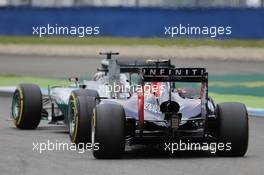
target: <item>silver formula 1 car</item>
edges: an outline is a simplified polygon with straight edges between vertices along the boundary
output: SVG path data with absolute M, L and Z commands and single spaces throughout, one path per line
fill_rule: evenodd
M 247 150 L 248 142 L 248 115 L 245 105 L 238 103 L 224 103 L 215 105 L 213 100 L 208 95 L 208 74 L 205 68 L 178 68 L 171 64 L 170 60 L 131 60 L 125 61 L 112 58 L 116 53 L 101 53 L 107 55 L 107 59 L 103 59 L 97 73 L 93 76 L 92 80 L 85 80 L 79 83 L 78 79 L 74 79 L 75 83 L 68 87 L 48 87 L 48 93 L 43 94 L 38 86 L 31 84 L 22 84 L 18 86 L 13 96 L 12 109 L 12 116 L 17 127 L 21 129 L 35 129 L 43 118 L 49 119 L 51 123 L 62 121 L 68 126 L 70 138 L 73 143 L 99 143 L 99 149 L 93 149 L 93 155 L 97 158 L 116 158 L 122 156 L 126 145 L 142 144 L 145 145 L 179 141 L 179 140 L 222 143 L 224 144 L 229 143 L 229 150 L 217 149 L 217 155 L 226 156 L 244 156 Z M 195 85 L 191 88 L 185 88 L 191 84 Z

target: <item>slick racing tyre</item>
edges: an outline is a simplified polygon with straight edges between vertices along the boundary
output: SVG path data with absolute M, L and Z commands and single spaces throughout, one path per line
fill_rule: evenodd
M 226 149 L 217 151 L 217 155 L 222 156 L 233 156 L 235 157 L 244 156 L 247 150 L 248 146 L 248 139 L 249 135 L 248 126 L 248 115 L 247 110 L 244 104 L 238 103 L 221 103 L 223 104 L 218 104 L 216 108 L 216 112 L 218 123 L 218 143 L 220 143 L 229 144 L 229 148 L 227 151 Z
M 32 84 L 20 84 L 15 91 L 13 96 L 12 103 L 12 109 L 11 114 L 15 124 L 17 128 L 24 129 L 36 129 L 39 124 L 41 119 L 42 107 L 42 96 L 40 88 L 36 85 Z
M 108 158 L 120 158 L 123 154 L 125 147 L 125 114 L 124 110 L 122 106 L 118 104 L 100 104 L 95 107 L 94 113 L 93 111 L 92 126 L 92 138 L 93 150 L 93 154 L 95 158 L 103 159 Z
M 76 143 L 77 144 L 82 143 L 86 143 L 91 142 L 91 121 L 93 108 L 95 107 L 96 103 L 96 98 L 99 97 L 98 93 L 95 91 L 91 90 L 87 90 L 81 89 L 82 90 L 77 90 L 72 92 L 69 99 L 69 103 L 68 118 L 69 120 L 68 125 L 70 138 L 72 143 Z
M 95 98 L 99 97 L 99 95 L 97 91 L 88 89 L 77 89 L 79 90 L 74 90 L 72 93 L 76 96 L 84 96 L 95 97 Z

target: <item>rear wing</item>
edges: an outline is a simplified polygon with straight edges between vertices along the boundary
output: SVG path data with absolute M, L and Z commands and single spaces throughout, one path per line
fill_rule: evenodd
M 172 65 L 170 60 L 116 60 L 118 66 L 119 64 L 120 68 L 120 73 L 128 73 L 126 72 L 133 73 L 138 73 L 140 69 L 148 67 L 146 68 L 174 68 L 174 66 Z
M 118 72 L 123 73 L 138 73 L 141 69 L 146 67 L 149 68 L 174 68 L 174 65 L 172 65 L 170 60 L 169 59 L 167 60 L 137 60 L 139 59 L 134 60 L 128 59 L 130 60 L 118 59 L 117 60 L 111 59 L 105 59 L 101 61 L 101 66 L 97 69 L 98 71 L 109 72 L 109 66 L 110 64 L 115 65 L 115 69 L 119 69 L 120 71 Z
M 144 82 L 207 82 L 208 80 L 208 73 L 207 73 L 205 68 L 142 68 L 142 77 Z

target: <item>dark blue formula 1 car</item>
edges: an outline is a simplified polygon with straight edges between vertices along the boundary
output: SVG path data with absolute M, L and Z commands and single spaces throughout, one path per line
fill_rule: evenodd
M 94 149 L 93 153 L 96 158 L 117 158 L 122 156 L 126 145 L 143 144 L 142 145 L 172 143 L 181 141 L 204 143 L 217 143 L 216 154 L 223 156 L 244 156 L 247 150 L 248 142 L 248 115 L 245 105 L 238 103 L 223 103 L 215 105 L 213 100 L 208 95 L 208 74 L 205 68 L 178 68 L 171 64 L 169 60 L 149 60 L 145 61 L 139 60 L 131 60 L 125 61 L 112 58 L 113 53 L 106 53 L 107 59 L 102 60 L 102 64 L 92 79 L 88 81 L 78 82 L 73 86 L 65 87 L 56 87 L 50 88 L 48 96 L 43 97 L 38 87 L 34 85 L 20 85 L 14 94 L 12 112 L 15 123 L 18 128 L 27 129 L 31 129 L 36 128 L 39 123 L 41 118 L 51 116 L 52 120 L 61 120 L 65 122 L 69 129 L 70 140 L 74 143 L 87 143 L 92 142 L 93 145 L 99 145 L 99 149 Z M 52 104 L 50 109 L 42 106 L 48 102 Z M 222 148 L 228 145 L 227 149 Z

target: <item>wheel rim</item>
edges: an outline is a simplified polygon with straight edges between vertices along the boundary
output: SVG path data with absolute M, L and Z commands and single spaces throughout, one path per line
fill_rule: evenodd
M 70 110 L 69 115 L 70 113 L 69 121 L 69 125 L 70 135 L 73 136 L 75 132 L 75 128 L 76 122 L 75 117 L 76 119 L 76 110 L 73 100 L 71 100 L 70 105 Z
M 18 91 L 16 91 L 13 97 L 12 108 L 12 116 L 14 120 L 17 120 L 19 116 L 21 107 L 21 99 L 19 94 Z
M 91 125 L 92 125 L 91 128 L 92 128 L 91 133 L 91 140 L 93 146 L 95 143 L 95 129 L 96 125 L 95 127 L 96 123 L 95 108 L 93 110 L 92 120 Z

